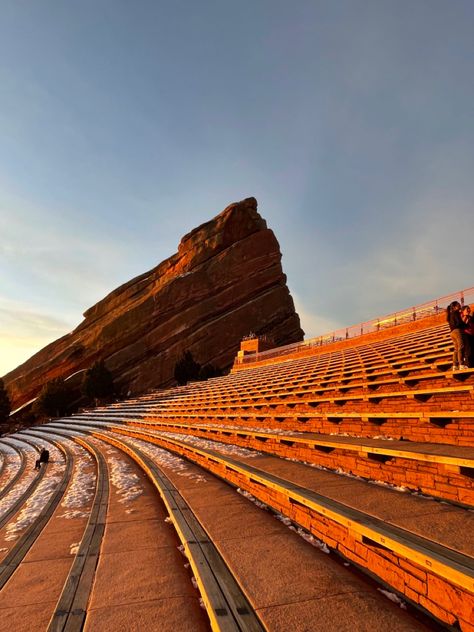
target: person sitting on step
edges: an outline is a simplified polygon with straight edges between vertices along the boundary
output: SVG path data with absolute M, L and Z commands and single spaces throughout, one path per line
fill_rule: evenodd
M 42 463 L 48 463 L 49 461 L 49 452 L 44 446 L 41 450 L 39 458 L 36 461 L 35 465 L 35 469 L 40 469 Z

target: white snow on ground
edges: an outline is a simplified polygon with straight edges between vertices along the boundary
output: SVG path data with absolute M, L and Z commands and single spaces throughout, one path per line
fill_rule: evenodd
M 266 504 L 259 500 L 249 492 L 240 488 L 237 488 L 237 492 L 255 504 L 259 508 L 267 511 L 271 508 Z
M 312 535 L 312 534 L 298 526 L 294 526 L 292 520 L 288 517 L 277 511 L 276 511 L 266 504 L 256 498 L 250 493 L 237 487 L 237 492 L 252 502 L 261 509 L 270 510 L 276 518 L 291 530 L 295 532 L 306 541 L 323 552 L 329 555 L 330 550 L 325 543 Z
M 38 457 L 38 453 L 34 447 L 21 441 L 12 436 L 11 435 L 8 439 L 13 446 L 17 447 L 20 452 L 26 457 L 27 467 L 33 462 L 33 468 L 35 463 L 35 462 Z M 8 459 L 13 458 L 15 465 L 20 465 L 21 461 L 20 457 L 17 452 L 10 448 L 12 452 Z
M 226 455 L 239 457 L 244 459 L 249 458 L 254 458 L 261 455 L 261 452 L 246 449 L 242 447 L 201 438 L 188 435 L 164 432 L 159 432 L 159 436 L 167 437 L 178 440 L 183 440 L 189 444 L 208 449 L 212 449 Z
M 9 440 L 23 452 L 26 460 L 26 464 L 25 471 L 18 482 L 2 500 L 2 509 L 0 517 L 5 515 L 26 490 L 35 478 L 37 473 L 34 469 L 35 462 L 38 457 L 38 452 L 31 446 L 17 440 L 13 437 L 9 437 Z M 18 471 L 20 463 L 20 457 L 10 446 L 9 448 L 11 451 L 8 458 L 14 458 L 14 463 L 6 466 L 6 473 L 5 486 L 11 481 Z
M 218 428 L 224 429 L 249 431 L 280 435 L 282 434 L 284 435 L 288 434 L 294 436 L 301 435 L 305 434 L 303 432 L 286 430 L 284 429 L 263 427 L 259 426 L 245 426 L 225 424 L 206 424 L 206 425 Z
M 17 516 L 14 522 L 9 523 L 6 528 L 6 535 L 5 540 L 10 541 L 16 539 L 21 531 L 25 529 L 33 523 L 51 497 L 58 484 L 61 480 L 64 469 L 64 461 L 49 464 L 45 475 L 36 489 L 26 502 L 24 506 Z
M 396 594 L 387 590 L 380 588 L 376 588 L 380 592 L 391 601 L 394 603 L 399 605 L 401 609 L 407 610 L 406 609 L 406 603 Z
M 19 434 L 15 433 L 15 434 L 9 436 L 8 439 L 9 443 L 14 445 L 14 447 L 19 449 L 22 451 L 35 450 L 30 444 L 25 442 Z M 25 437 L 26 441 L 28 441 L 28 437 Z
M 20 456 L 17 451 L 13 448 L 11 444 L 12 444 L 26 450 L 29 448 L 30 450 L 34 449 L 22 443 L 20 447 L 19 443 L 10 435 L 7 437 L 2 437 L 2 442 L 0 444 L 0 452 L 2 452 L 4 456 L 7 456 L 20 461 Z M 6 441 L 11 441 L 10 446 Z M 3 443 L 3 440 L 5 440 L 5 443 Z
M 78 436 L 66 430 L 58 429 L 58 432 L 68 434 L 68 437 L 65 437 L 61 434 L 57 434 L 54 428 L 49 428 L 46 436 L 51 437 L 51 440 L 55 440 L 66 446 L 76 457 L 81 458 L 91 463 L 95 462 L 93 458 L 89 453 L 89 452 L 73 440 L 73 436 Z
M 67 440 L 64 440 L 75 456 L 75 464 L 72 477 L 72 481 L 68 488 L 61 505 L 66 511 L 59 516 L 67 519 L 88 517 L 90 511 L 84 511 L 84 508 L 90 504 L 93 498 L 95 490 L 96 478 L 95 471 L 91 467 L 92 463 L 92 459 L 86 450 Z
M 335 470 L 331 470 L 327 468 L 321 468 L 323 469 L 330 472 L 334 472 L 339 475 L 359 480 L 366 480 L 361 477 L 361 476 L 353 474 L 354 473 L 347 472 L 339 468 Z
M 77 419 L 70 423 L 71 430 L 77 429 L 85 431 L 89 431 L 95 428 L 99 428 L 106 426 L 111 426 L 118 423 L 122 423 L 122 418 L 118 418 L 113 420 L 107 419 L 103 419 L 99 420 L 95 419 Z
M 205 482 L 206 478 L 199 474 L 191 472 L 186 461 L 183 459 L 153 444 L 135 438 L 131 439 L 127 439 L 131 444 L 140 449 L 156 463 L 161 466 L 169 468 L 178 475 L 192 479 L 198 482 Z
M 71 428 L 66 429 L 62 427 L 60 428 L 56 428 L 48 426 L 48 430 L 53 436 L 56 430 L 61 433 L 60 441 L 64 439 L 64 435 L 68 435 L 68 436 L 72 441 L 76 437 L 84 437 L 84 433 L 80 429 L 85 427 L 71 424 Z M 71 445 L 78 446 L 74 441 Z M 91 427 L 89 430 L 93 430 Z
M 361 435 L 353 434 L 345 432 L 332 432 L 328 435 L 335 436 L 357 438 L 367 439 L 366 438 L 378 439 L 386 441 L 393 441 L 396 440 L 392 437 L 384 435 L 379 435 L 371 437 L 367 437 L 366 435 Z
M 190 570 L 191 576 L 191 581 L 194 588 L 199 592 L 199 586 L 197 581 L 195 577 Z M 180 544 L 182 545 L 177 546 L 177 548 L 183 556 L 188 560 L 188 556 L 186 551 L 184 545 Z M 199 600 L 202 608 L 206 609 L 203 601 L 201 597 Z M 185 569 L 190 569 L 190 563 L 188 562 L 184 564 Z
M 400 486 L 386 482 L 378 480 L 368 480 L 369 483 L 380 486 L 387 487 L 396 491 L 403 492 L 408 492 L 409 490 L 408 488 L 402 485 Z
M 34 468 L 35 462 L 38 455 L 34 449 L 28 446 L 28 452 L 25 448 L 26 462 L 26 468 L 24 473 L 19 480 L 2 500 L 1 503 L 1 507 L 0 518 L 4 516 L 21 496 L 36 477 L 37 472 Z M 15 467 L 15 472 L 18 470 Z
M 17 453 L 11 445 L 9 445 L 5 442 L 4 444 L 3 441 L 0 445 L 0 450 L 1 452 L 9 455 L 14 456 L 19 459 L 19 455 Z M 13 437 L 8 436 L 3 438 L 9 440 Z
M 110 479 L 119 497 L 119 502 L 123 503 L 127 503 L 131 502 L 140 496 L 143 492 L 139 477 L 132 469 L 132 468 L 125 460 L 121 458 L 119 451 L 94 438 L 90 438 L 91 442 L 95 444 L 100 450 L 104 450 L 104 445 L 108 446 L 105 451 L 108 457 L 107 461 L 109 468 L 109 473 Z
M 371 480 L 363 477 L 343 470 L 339 468 L 334 470 L 321 465 L 304 461 L 289 457 L 283 457 L 287 460 L 293 462 L 300 463 L 313 468 L 346 477 L 389 488 L 402 493 L 409 493 L 413 495 L 423 496 L 424 498 L 433 499 L 433 497 L 424 495 L 416 491 L 412 491 L 408 488 L 404 486 L 398 486 L 394 484 L 378 480 Z
M 434 497 L 423 493 L 418 491 L 412 491 L 411 494 L 422 498 L 426 500 L 435 500 L 435 498 Z M 449 504 L 451 503 L 447 503 L 445 504 Z M 470 511 L 474 511 L 474 510 L 470 510 Z
M 16 459 L 18 460 L 12 464 L 9 460 L 3 472 L 2 477 L 2 488 L 6 487 L 11 481 L 14 477 L 18 471 L 20 463 L 20 459 Z
M 109 466 L 111 469 L 111 482 L 115 487 L 120 498 L 119 502 L 126 503 L 133 501 L 143 493 L 143 489 L 140 484 L 140 480 L 137 474 L 133 472 L 130 466 L 123 460 L 110 455 L 108 461 Z
M 6 487 L 17 473 L 21 465 L 21 460 L 20 456 L 12 446 L 5 443 L 0 444 L 0 449 L 4 454 L 6 461 L 5 467 L 2 474 L 2 487 Z M 35 450 L 29 446 L 23 446 L 26 452 Z M 13 440 L 12 443 L 17 444 Z
M 269 428 L 258 426 L 245 426 L 241 425 L 221 424 L 206 423 L 202 425 L 204 425 L 207 427 L 226 430 L 247 431 L 255 432 L 272 434 L 277 435 L 286 435 L 297 436 L 304 435 L 305 433 L 297 431 L 286 430 L 277 428 Z M 150 426 L 153 427 L 153 422 L 149 422 Z M 196 425 L 196 429 L 199 429 L 199 425 Z M 160 428 L 155 428 L 158 430 Z
M 313 546 L 321 550 L 323 553 L 328 554 L 330 553 L 330 550 L 326 544 L 322 541 L 315 537 L 310 533 L 298 526 L 296 527 L 292 525 L 288 527 L 297 533 L 301 537 L 308 542 Z

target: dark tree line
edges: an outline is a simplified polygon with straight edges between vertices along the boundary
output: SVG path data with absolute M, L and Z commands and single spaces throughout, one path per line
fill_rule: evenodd
M 33 414 L 39 416 L 60 417 L 72 412 L 72 406 L 77 395 L 66 380 L 59 377 L 51 380 L 44 385 L 33 406 Z M 105 365 L 104 360 L 99 360 L 85 371 L 81 387 L 81 393 L 89 402 L 95 405 L 107 401 L 116 394 L 112 375 Z M 174 377 L 179 385 L 184 385 L 189 382 L 205 380 L 222 375 L 222 371 L 218 368 L 211 364 L 202 365 L 194 359 L 190 351 L 186 351 L 176 363 L 174 370 Z M 11 410 L 10 400 L 2 379 L 0 377 L 0 423 L 8 421 Z
M 8 394 L 4 385 L 3 379 L 0 378 L 0 423 L 4 423 L 4 422 L 8 421 L 9 416 L 11 411 L 11 403 Z
M 222 375 L 222 371 L 218 368 L 211 364 L 208 364 L 203 366 L 193 358 L 191 351 L 186 351 L 176 363 L 174 370 L 174 376 L 178 385 L 184 385 L 191 381 L 200 381 L 209 379 L 214 377 L 218 377 Z
M 71 412 L 75 396 L 74 389 L 62 378 L 54 378 L 44 385 L 34 405 L 34 413 L 41 416 L 59 417 Z M 90 368 L 85 371 L 81 387 L 81 393 L 89 402 L 97 405 L 102 402 L 106 401 L 114 395 L 115 389 L 112 375 L 105 365 L 104 361 L 100 360 L 93 364 Z
M 82 393 L 88 400 L 93 401 L 97 404 L 100 401 L 106 400 L 114 395 L 115 389 L 112 375 L 105 365 L 104 361 L 100 360 L 95 363 L 85 373 L 82 385 Z
M 70 388 L 63 378 L 54 378 L 44 385 L 33 406 L 33 412 L 40 416 L 44 415 L 52 417 L 59 417 L 65 415 L 70 405 L 72 393 Z

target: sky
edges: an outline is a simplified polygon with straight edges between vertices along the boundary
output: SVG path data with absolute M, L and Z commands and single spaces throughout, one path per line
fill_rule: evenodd
M 474 186 L 474 3 L 470 0 L 199 0 L 135 0 L 84 0 L 74 3 L 61 0 L 0 0 L 0 375 L 4 375 L 41 348 L 78 325 L 85 310 L 122 283 L 150 269 L 175 252 L 182 236 L 235 201 L 255 195 L 262 215 L 279 240 L 284 272 L 307 338 L 473 286 Z

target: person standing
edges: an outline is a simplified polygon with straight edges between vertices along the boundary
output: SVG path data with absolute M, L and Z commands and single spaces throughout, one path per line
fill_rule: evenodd
M 461 317 L 461 305 L 458 301 L 454 301 L 447 307 L 446 316 L 450 329 L 451 337 L 453 341 L 454 348 L 453 355 L 453 362 L 452 371 L 468 369 L 464 364 L 464 347 L 463 332 L 466 328 L 466 324 Z
M 465 328 L 463 332 L 464 346 L 464 363 L 469 368 L 474 368 L 474 320 L 472 315 L 470 305 L 465 305 L 461 311 L 461 317 L 465 324 Z

